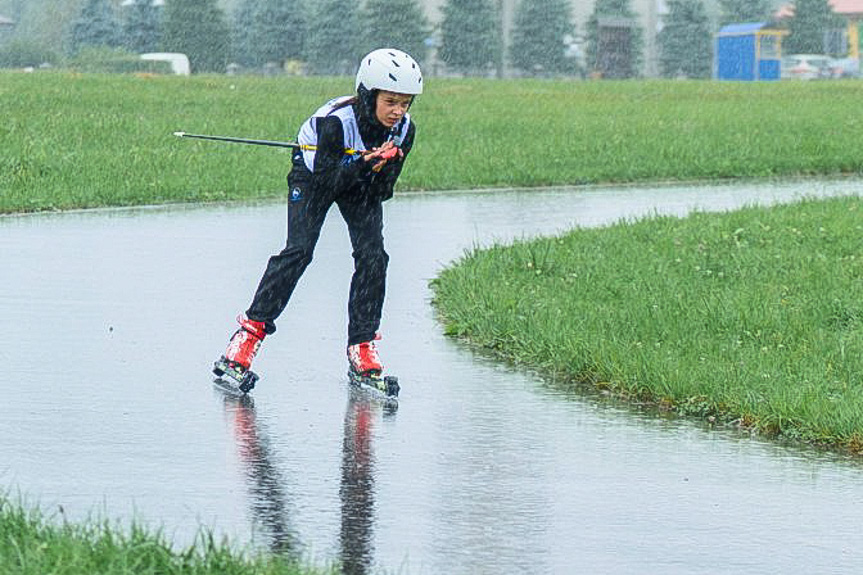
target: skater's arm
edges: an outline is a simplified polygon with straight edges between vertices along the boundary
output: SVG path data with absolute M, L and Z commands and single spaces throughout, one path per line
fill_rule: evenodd
M 337 192 L 356 184 L 360 179 L 370 177 L 372 167 L 361 159 L 347 163 L 342 163 L 345 156 L 344 147 L 344 133 L 341 121 L 335 116 L 317 118 L 318 145 L 315 156 L 313 177 L 317 182 L 333 188 Z
M 372 175 L 371 186 L 371 194 L 380 195 L 386 199 L 392 196 L 395 184 L 400 175 L 405 161 L 412 148 L 415 137 L 415 124 L 411 121 L 406 135 L 400 147 L 401 154 L 395 158 L 388 161 L 379 172 Z

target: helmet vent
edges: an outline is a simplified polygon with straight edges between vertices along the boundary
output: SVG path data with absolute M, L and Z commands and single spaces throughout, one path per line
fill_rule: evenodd
M 393 80 L 395 82 L 399 81 L 398 80 L 392 73 L 388 74 L 389 78 Z
M 396 67 L 400 67 L 400 65 L 396 60 L 392 60 L 392 64 Z

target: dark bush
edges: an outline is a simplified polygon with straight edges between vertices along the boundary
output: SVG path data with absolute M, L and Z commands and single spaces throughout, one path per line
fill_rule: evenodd
M 37 67 L 45 63 L 55 65 L 59 63 L 59 56 L 51 50 L 31 40 L 20 39 L 16 39 L 5 45 L 0 47 L 0 68 L 14 68 Z
M 130 53 L 125 50 L 105 47 L 84 47 L 69 63 L 69 67 L 81 72 L 98 73 L 148 73 L 171 74 L 171 65 L 167 62 L 141 60 L 138 55 Z

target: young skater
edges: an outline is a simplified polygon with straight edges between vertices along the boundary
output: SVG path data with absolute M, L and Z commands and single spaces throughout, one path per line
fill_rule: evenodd
M 214 372 L 219 377 L 226 374 L 237 382 L 243 392 L 249 392 L 258 377 L 249 369 L 263 339 L 276 331 L 275 321 L 284 310 L 301 276 L 311 260 L 326 214 L 335 203 L 347 225 L 353 250 L 354 272 L 350 285 L 347 352 L 351 373 L 361 377 L 378 377 L 384 370 L 375 347 L 381 317 L 388 260 L 383 241 L 382 203 L 393 195 L 393 188 L 414 142 L 415 128 L 408 111 L 415 97 L 423 92 L 423 80 L 420 67 L 407 53 L 394 49 L 378 49 L 366 55 L 360 63 L 356 78 L 356 94 L 330 100 L 315 112 L 300 128 L 297 142 L 303 147 L 294 152 L 289 176 L 288 225 L 286 248 L 271 257 L 249 308 L 238 320 L 240 327 L 231 338 L 225 354 L 215 363 Z

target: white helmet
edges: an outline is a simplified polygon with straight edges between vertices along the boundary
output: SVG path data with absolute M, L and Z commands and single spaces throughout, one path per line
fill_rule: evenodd
M 368 90 L 382 90 L 404 94 L 417 95 L 421 94 L 423 90 L 423 80 L 420 68 L 416 61 L 405 52 L 395 49 L 384 48 L 372 51 L 362 59 L 356 77 L 356 88 L 358 92 L 361 85 Z

